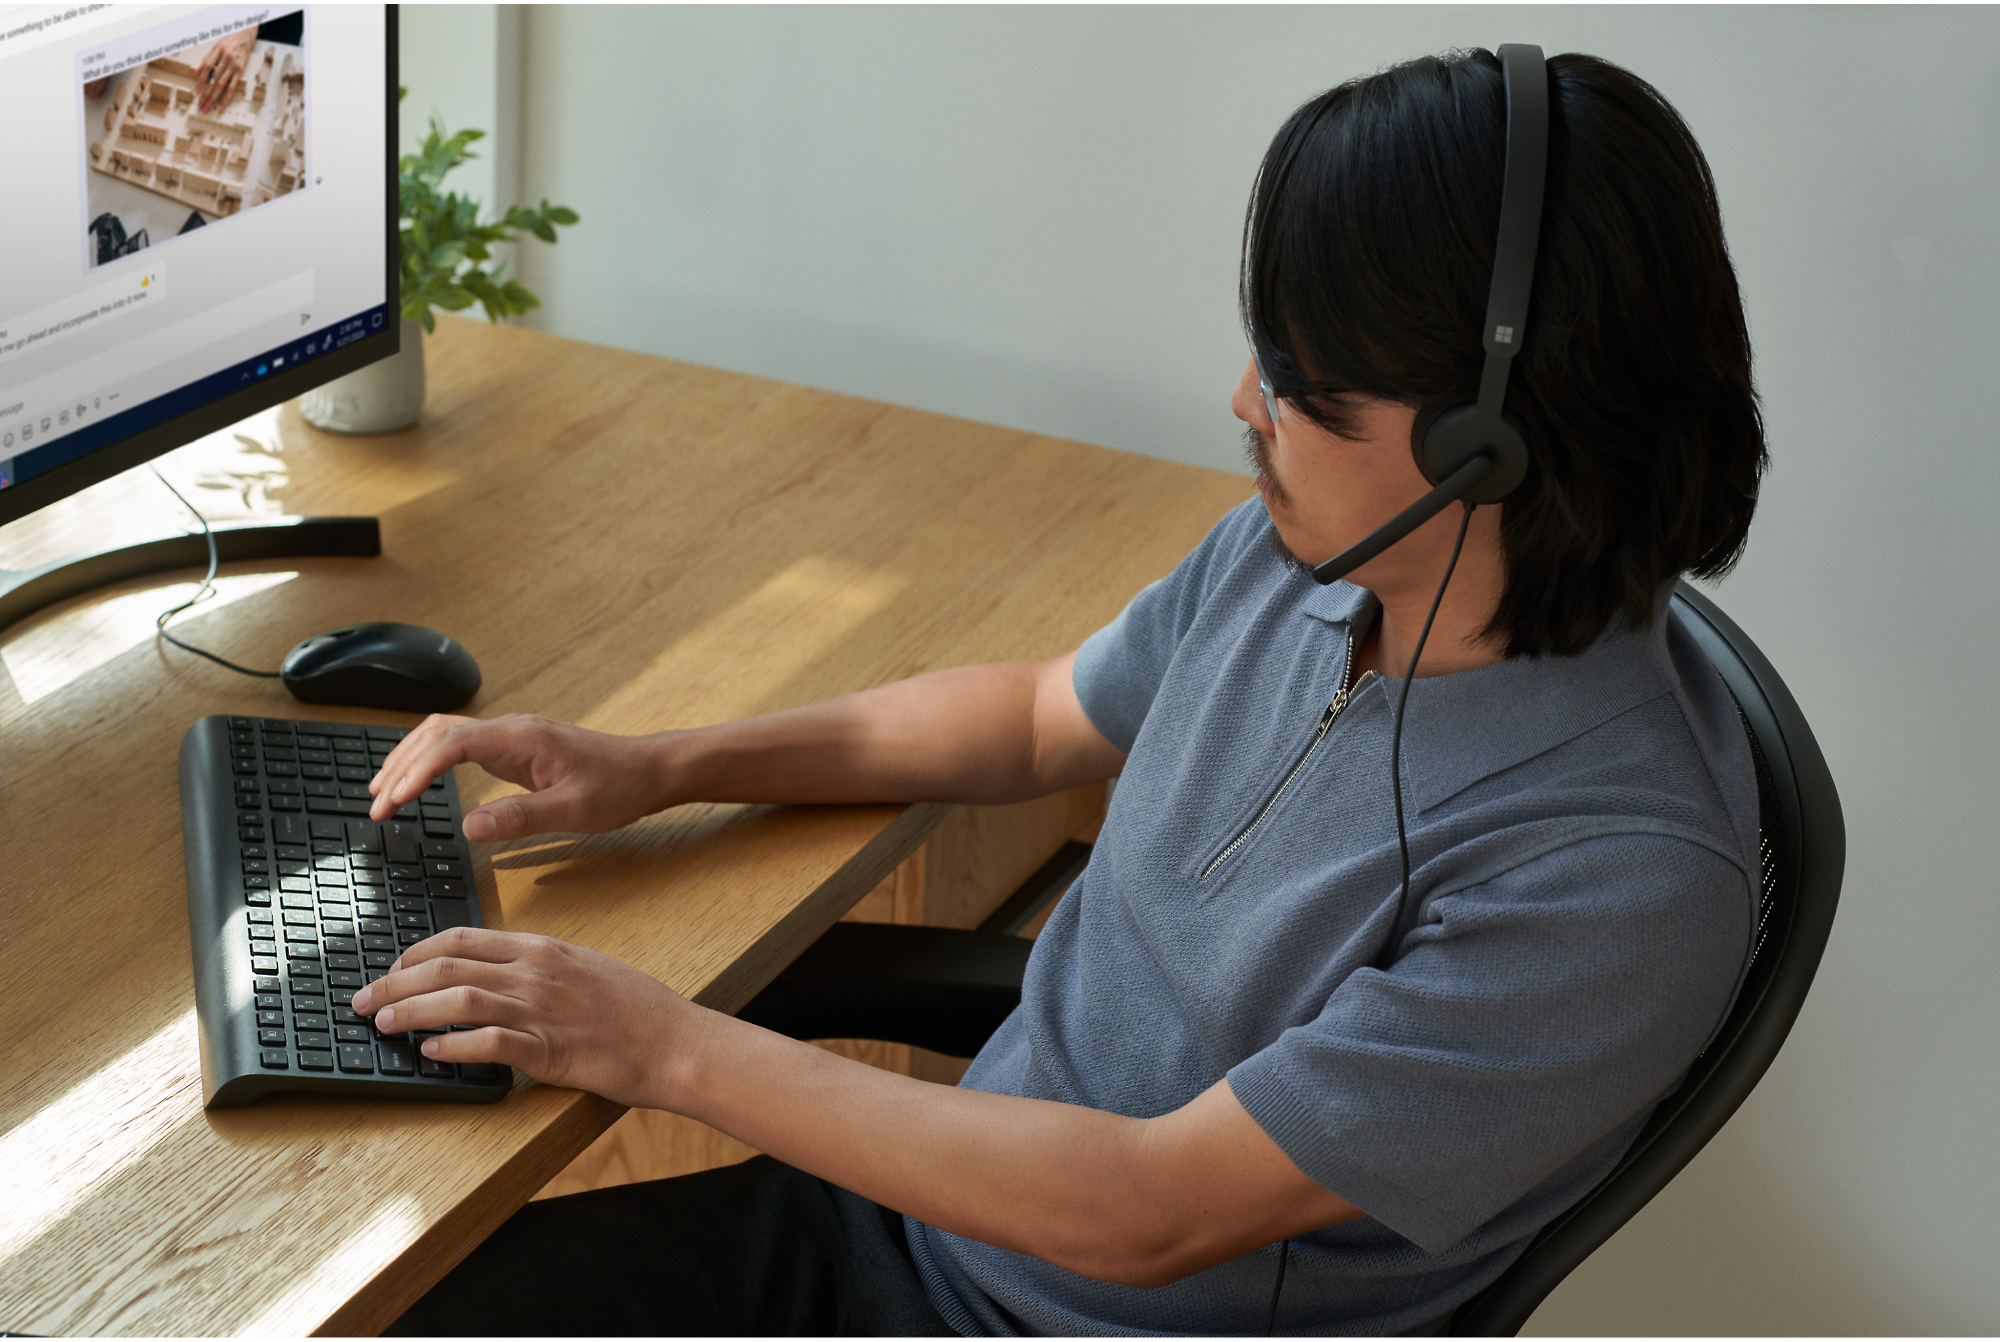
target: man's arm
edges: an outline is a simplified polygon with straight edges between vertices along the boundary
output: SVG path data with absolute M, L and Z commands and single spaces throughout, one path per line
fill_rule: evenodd
M 1071 681 L 1074 653 L 1048 661 L 986 664 L 944 671 L 765 717 L 644 737 L 618 737 L 523 714 L 486 721 L 434 715 L 395 748 L 372 783 L 375 819 L 386 819 L 446 770 L 473 762 L 531 792 L 495 800 L 467 814 L 466 835 L 481 842 L 552 831 L 601 833 L 666 807 L 695 800 L 794 803 L 937 801 L 990 804 L 1029 799 L 1114 775 L 1125 756 L 1099 733 L 1081 709 Z
M 549 1084 L 581 1087 L 630 1105 L 670 1110 L 697 1118 L 800 1168 L 949 1232 L 1044 1259 L 1087 1277 L 1139 1287 L 1158 1286 L 1292 1235 L 1363 1215 L 1302 1173 L 1220 1082 L 1179 1110 L 1147 1121 L 1050 1101 L 1001 1096 L 924 1082 L 875 1069 L 691 1004 L 635 969 L 592 951 L 544 938 L 460 928 L 406 950 L 398 969 L 357 995 L 354 1005 L 391 1033 L 477 1020 L 486 1027 L 427 1040 L 425 1053 L 449 1061 L 504 1061 Z

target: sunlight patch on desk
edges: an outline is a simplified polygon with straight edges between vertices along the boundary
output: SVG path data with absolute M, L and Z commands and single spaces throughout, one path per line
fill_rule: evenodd
M 192 1008 L 151 1037 L 106 1066 L 0 1138 L 0 1264 L 28 1244 L 90 1194 L 99 1180 L 132 1166 L 199 1104 L 197 1017 Z
M 157 615 L 193 594 L 199 583 L 188 582 L 123 594 L 46 620 L 14 637 L 0 652 L 0 658 L 24 704 L 29 706 L 115 659 L 119 655 L 154 638 Z M 300 576 L 297 571 L 218 577 L 214 584 L 214 594 L 170 627 L 181 636 L 200 644 L 187 630 L 199 630 L 202 615 Z
M 651 731 L 675 724 L 657 720 L 662 700 L 702 704 L 706 721 L 721 721 L 771 709 L 770 696 L 854 634 L 901 593 L 908 579 L 824 556 L 807 556 L 660 652 L 641 674 L 601 703 L 580 725 L 606 731 Z
M 419 1238 L 424 1226 L 416 1196 L 408 1193 L 379 1208 L 362 1226 L 318 1260 L 315 1268 L 295 1278 L 288 1289 L 254 1321 L 238 1331 L 241 1336 L 297 1337 L 323 1323 L 327 1299 L 348 1297 Z

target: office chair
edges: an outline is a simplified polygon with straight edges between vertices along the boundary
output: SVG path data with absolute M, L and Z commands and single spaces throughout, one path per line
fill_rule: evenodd
M 1787 687 L 1752 641 L 1705 596 L 1683 582 L 1673 594 L 1672 607 L 1730 689 L 1749 738 L 1758 781 L 1760 814 L 1760 899 L 1751 963 L 1731 1014 L 1675 1092 L 1661 1103 L 1619 1164 L 1589 1194 L 1543 1228 L 1501 1276 L 1454 1312 L 1447 1331 L 1462 1336 L 1513 1336 L 1560 1281 L 1627 1221 L 1680 1171 L 1736 1110 L 1771 1064 L 1801 1008 L 1830 933 L 1845 864 L 1844 823 L 1836 789 L 1814 736 Z M 958 1056 L 971 1056 L 1017 1003 L 1031 943 L 1013 934 L 1080 875 L 1089 846 L 1072 843 L 1056 854 L 976 931 L 855 923 L 838 923 L 742 1012 L 742 1017 L 797 1038 L 870 1038 L 911 1044 Z

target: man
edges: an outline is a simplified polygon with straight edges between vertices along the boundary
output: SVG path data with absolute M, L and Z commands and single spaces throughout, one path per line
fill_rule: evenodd
M 1349 547 L 1428 489 L 1409 448 L 1419 409 L 1473 399 L 1504 160 L 1503 90 L 1494 57 L 1475 52 L 1414 62 L 1334 90 L 1295 112 L 1264 159 L 1245 232 L 1245 311 L 1273 397 L 1247 367 L 1231 404 L 1246 425 L 1260 492 L 1079 650 L 1055 661 L 959 668 L 761 719 L 627 740 L 532 718 L 430 720 L 396 749 L 373 786 L 383 815 L 463 761 L 530 788 L 467 817 L 472 839 L 611 828 L 682 801 L 1010 801 L 1121 775 L 1092 863 L 1039 937 L 1020 1006 L 953 1089 L 879 1072 L 700 1008 L 609 957 L 544 939 L 462 929 L 424 942 L 354 1001 L 388 1031 L 477 1024 L 424 1045 L 439 1058 L 506 1062 L 540 1079 L 697 1117 L 775 1156 L 724 1171 L 533 1204 L 402 1319 L 402 1330 L 654 1332 L 1405 1332 L 1433 1330 L 1612 1165 L 1727 1012 L 1749 949 L 1757 814 L 1749 751 L 1725 690 L 1664 609 L 1677 576 L 1724 571 L 1743 546 L 1764 456 L 1743 319 L 1706 164 L 1672 108 L 1629 73 L 1584 56 L 1552 59 L 1549 179 L 1534 299 L 1507 406 L 1526 424 L 1530 474 L 1505 504 L 1441 516 L 1327 588 L 1302 570 Z M 1401 734 L 1404 825 L 1389 787 L 1397 693 L 1422 641 Z

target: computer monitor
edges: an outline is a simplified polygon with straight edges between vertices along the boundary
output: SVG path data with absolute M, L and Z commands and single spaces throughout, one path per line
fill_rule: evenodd
M 9 205 L 0 211 L 0 524 L 395 352 L 398 338 L 397 31 L 393 5 L 0 6 L 0 83 L 12 112 L 0 159 Z M 194 560 L 172 545 L 51 574 L 1 576 L 0 626 L 79 587 Z M 262 540 L 238 534 L 227 557 L 369 552 L 373 522 L 368 528 L 267 528 Z

